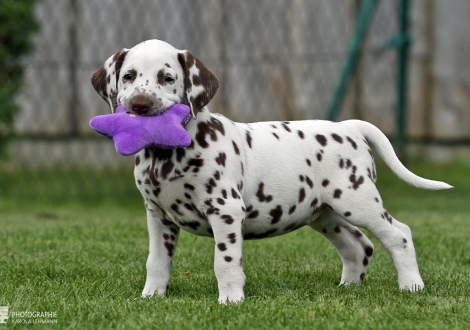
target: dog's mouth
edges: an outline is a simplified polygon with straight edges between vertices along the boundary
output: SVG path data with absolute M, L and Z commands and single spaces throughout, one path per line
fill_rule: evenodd
M 155 93 L 150 94 L 144 93 L 140 90 L 136 90 L 135 92 L 128 97 L 122 97 L 120 100 L 123 105 L 130 113 L 143 116 L 151 116 L 160 114 L 164 112 L 169 106 L 164 105 L 162 98 L 158 97 Z
M 150 109 L 152 110 L 142 112 L 136 111 L 131 110 L 130 113 L 137 115 L 144 116 L 152 116 L 159 115 L 166 111 L 167 109 L 168 108 L 164 108 L 160 109 Z

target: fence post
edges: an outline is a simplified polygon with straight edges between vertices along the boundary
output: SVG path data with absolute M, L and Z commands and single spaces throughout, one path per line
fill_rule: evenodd
M 375 6 L 378 0 L 363 0 L 359 12 L 352 38 L 351 39 L 345 59 L 342 65 L 340 77 L 335 88 L 334 94 L 329 106 L 327 114 L 327 120 L 335 120 L 336 117 L 341 107 L 348 80 L 352 73 L 357 60 L 358 53 L 363 40 Z
M 398 52 L 398 66 L 397 89 L 397 105 L 396 126 L 397 130 L 396 135 L 396 144 L 398 157 L 404 162 L 406 162 L 406 152 L 405 148 L 406 140 L 406 126 L 407 104 L 407 80 L 408 64 L 409 44 L 410 44 L 408 19 L 409 14 L 410 0 L 400 0 L 399 5 L 398 20 L 399 18 L 399 33 L 396 37 L 396 44 Z
M 77 75 L 77 67 L 79 55 L 78 28 L 79 20 L 79 16 L 78 0 L 70 0 L 69 5 L 70 16 L 69 35 L 69 43 L 70 47 L 69 52 L 69 65 L 68 67 L 70 83 L 70 90 L 71 92 L 68 105 L 70 128 L 70 136 L 76 136 L 79 132 L 78 108 L 79 97 L 78 92 L 79 85 Z

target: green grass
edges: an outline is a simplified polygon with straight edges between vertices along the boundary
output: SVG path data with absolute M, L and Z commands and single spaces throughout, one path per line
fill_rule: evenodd
M 30 169 L 16 168 L 12 166 L 0 166 L 0 198 L 4 195 L 12 199 L 30 200 L 48 202 L 52 200 L 66 202 L 64 201 L 76 200 L 92 202 L 97 200 L 113 198 L 114 199 L 140 199 L 140 195 L 134 183 L 132 172 L 132 167 L 128 168 L 119 167 L 113 168 L 104 168 L 96 169 L 91 174 L 89 168 L 85 167 L 58 167 Z
M 443 329 L 470 329 L 470 202 L 470 165 L 431 165 L 420 163 L 411 166 L 412 170 L 423 176 L 446 181 L 456 187 L 452 190 L 432 192 L 409 187 L 384 167 L 379 167 L 379 189 L 390 213 L 412 227 L 421 273 L 426 285 L 425 290 L 417 293 L 399 292 L 397 284 L 397 276 L 390 257 L 380 244 L 373 239 L 376 249 L 367 277 L 361 286 L 338 287 L 341 274 L 341 262 L 333 247 L 316 232 L 304 228 L 285 236 L 257 241 L 247 241 L 244 245 L 244 262 L 247 279 L 245 290 L 246 301 L 239 305 L 220 306 L 217 302 L 217 285 L 213 270 L 213 240 L 182 233 L 173 266 L 171 283 L 165 298 L 139 299 L 144 284 L 148 240 L 143 204 L 133 196 L 112 200 L 84 199 L 55 202 L 25 198 L 18 192 L 0 200 L 0 306 L 9 305 L 11 311 L 55 311 L 59 315 L 56 328 L 83 329 L 131 328 L 150 329 Z M 20 328 L 28 326 L 11 324 L 11 316 L 6 328 Z M 132 181 L 132 174 L 130 169 L 128 175 L 119 179 Z

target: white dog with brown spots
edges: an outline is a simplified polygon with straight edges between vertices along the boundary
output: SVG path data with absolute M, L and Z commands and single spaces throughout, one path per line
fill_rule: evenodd
M 403 180 L 417 187 L 427 189 L 443 189 L 452 188 L 448 184 L 419 177 L 409 171 L 401 164 L 388 140 L 381 131 L 371 124 L 356 119 L 337 123 L 319 120 L 285 122 L 235 123 L 220 114 L 211 114 L 206 106 L 218 90 L 218 79 L 200 60 L 187 51 L 176 49 L 163 41 L 149 40 L 129 49 L 123 49 L 109 58 L 92 76 L 92 85 L 108 103 L 114 113 L 117 104 L 122 103 L 128 110 L 140 115 L 152 115 L 162 112 L 175 103 L 183 103 L 190 106 L 194 118 L 185 126 L 193 141 L 187 148 L 171 149 L 146 148 L 136 155 L 134 172 L 137 185 L 144 199 L 147 212 L 150 248 L 147 264 L 147 277 L 142 296 L 164 295 L 170 279 L 170 271 L 180 228 L 197 235 L 213 237 L 215 244 L 214 268 L 219 290 L 219 302 L 241 302 L 244 298 L 245 277 L 242 261 L 242 244 L 244 239 L 255 239 L 281 235 L 308 225 L 323 235 L 336 247 L 343 263 L 341 284 L 359 283 L 363 280 L 373 253 L 373 244 L 356 226 L 366 228 L 389 251 L 398 273 L 399 289 L 415 291 L 424 287 L 418 268 L 410 228 L 392 217 L 386 210 L 375 185 L 376 171 L 370 144 L 390 168 Z

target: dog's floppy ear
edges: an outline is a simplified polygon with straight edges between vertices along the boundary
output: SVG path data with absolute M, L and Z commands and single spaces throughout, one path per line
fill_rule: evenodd
M 183 51 L 178 54 L 178 60 L 183 69 L 184 75 L 184 98 L 183 103 L 190 106 L 193 118 L 201 109 L 209 103 L 216 93 L 219 87 L 219 82 L 217 78 L 198 58 L 188 51 Z
M 120 70 L 127 54 L 128 50 L 129 49 L 123 48 L 112 56 L 99 68 L 92 74 L 91 81 L 93 86 L 100 96 L 107 102 L 110 107 L 112 112 L 114 113 L 117 106 L 117 95 L 118 91 L 117 84 L 119 80 Z

